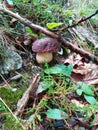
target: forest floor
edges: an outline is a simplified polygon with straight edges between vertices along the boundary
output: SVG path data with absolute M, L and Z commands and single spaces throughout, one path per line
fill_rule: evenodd
M 50 36 L 45 33 L 39 32 L 42 30 L 37 30 L 35 31 L 26 26 L 23 22 L 16 18 L 11 16 L 2 11 L 0 19 L 3 23 L 3 25 L 1 21 L 0 28 L 0 130 L 98 130 L 98 67 L 98 42 L 98 34 L 97 29 L 90 25 L 88 21 L 85 21 L 85 24 L 80 25 L 80 24 L 72 28 L 69 28 L 61 32 L 59 26 L 55 25 L 52 23 L 53 26 L 57 26 L 57 30 L 53 29 L 52 31 L 51 29 L 47 30 L 54 34 L 59 35 L 74 46 L 74 50 L 63 44 L 59 43 L 60 47 L 60 51 L 53 53 L 53 60 L 49 63 L 43 62 L 45 63 L 41 64 L 36 61 L 36 53 L 32 49 L 33 44 L 36 40 L 45 38 Z M 35 16 L 30 16 L 29 19 L 30 21 L 33 17 L 32 23 L 36 23 L 35 25 L 42 19 L 38 20 Z M 76 47 L 83 51 L 83 55 L 76 52 Z M 42 8 L 46 8 L 47 5 L 43 5 Z M 97 60 L 94 63 L 94 57 Z M 43 23 L 42 24 L 38 27 L 42 27 Z M 85 54 L 90 54 L 89 56 Z M 28 18 L 28 16 L 25 17 Z

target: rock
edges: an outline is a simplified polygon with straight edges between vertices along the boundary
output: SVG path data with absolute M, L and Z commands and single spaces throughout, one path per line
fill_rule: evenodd
M 6 56 L 7 57 L 2 58 L 1 56 L 0 63 L 0 73 L 3 74 L 7 74 L 12 71 L 15 70 L 20 69 L 22 66 L 22 59 L 20 55 L 14 51 L 10 50 L 8 50 L 5 52 Z

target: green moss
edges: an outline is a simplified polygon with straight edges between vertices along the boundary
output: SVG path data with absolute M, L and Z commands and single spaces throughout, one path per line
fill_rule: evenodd
M 8 88 L 0 88 L 0 96 L 5 102 L 13 111 L 14 107 L 14 103 L 15 105 L 19 99 L 20 99 L 22 95 L 25 90 L 23 87 L 21 90 L 19 90 L 15 91 L 15 92 Z
M 11 115 L 9 115 L 11 114 L 7 115 L 5 120 L 4 121 L 4 130 L 23 130 L 22 126 L 17 122 L 16 122 L 15 118 Z
M 29 78 L 28 80 L 29 76 L 26 74 L 25 73 L 19 81 L 13 81 L 10 85 L 12 89 L 10 89 L 10 88 L 6 86 L 7 87 L 1 87 L 0 90 L 0 96 L 10 108 L 12 110 L 17 109 L 15 107 L 15 103 L 16 105 L 18 101 L 21 97 L 27 88 L 29 84 Z M 15 87 L 16 89 L 16 91 L 12 91 L 14 90 Z
M 11 82 L 10 85 L 11 88 L 9 88 L 8 86 L 4 87 L 6 86 L 2 86 L 0 89 L 0 96 L 2 99 L 11 110 L 11 111 L 15 111 L 16 109 L 16 107 L 17 103 L 22 96 L 24 92 L 25 92 L 28 87 L 30 83 L 29 75 L 28 74 L 24 74 L 20 80 Z M 4 130 L 23 130 L 22 126 L 21 126 L 20 122 L 17 122 L 15 118 L 14 116 L 13 118 L 13 116 L 2 102 L 0 102 L 0 109 L 5 116 L 5 119 L 3 120 Z M 16 87 L 16 91 L 12 91 L 15 89 Z

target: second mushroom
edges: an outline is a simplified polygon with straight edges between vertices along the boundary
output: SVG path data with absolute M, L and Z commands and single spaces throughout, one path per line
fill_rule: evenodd
M 52 61 L 53 57 L 53 53 L 52 55 L 53 52 L 58 52 L 60 48 L 60 45 L 56 39 L 50 38 L 41 38 L 43 39 L 39 39 L 34 42 L 32 46 L 32 51 L 38 53 L 36 55 L 36 59 L 38 63 L 42 64 L 46 62 L 48 63 Z

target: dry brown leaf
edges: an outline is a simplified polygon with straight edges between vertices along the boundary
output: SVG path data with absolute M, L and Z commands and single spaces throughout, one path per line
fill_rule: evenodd
M 84 76 L 78 73 L 76 73 L 72 72 L 71 76 L 73 80 L 78 81 L 83 81 Z
M 73 66 L 73 70 L 72 75 L 71 75 L 74 80 L 77 81 L 83 81 L 88 84 L 90 85 L 91 84 L 98 84 L 98 81 L 96 80 L 93 81 L 89 79 L 96 79 L 96 75 L 98 78 L 97 74 L 98 70 L 98 66 L 95 64 L 87 63 L 83 61 L 83 59 L 79 54 L 73 53 L 73 55 L 70 55 L 64 62 L 64 64 L 72 64 Z
M 88 85 L 93 85 L 98 84 L 98 79 L 94 79 L 92 80 L 87 82 Z
M 80 103 L 79 101 L 75 99 L 71 99 L 71 103 L 73 103 L 80 107 L 84 107 L 84 104 Z
M 21 45 L 24 39 L 20 37 L 16 37 L 15 40 L 18 45 Z
M 65 58 L 64 64 L 74 64 L 74 60 L 73 55 L 70 55 L 66 60 Z

